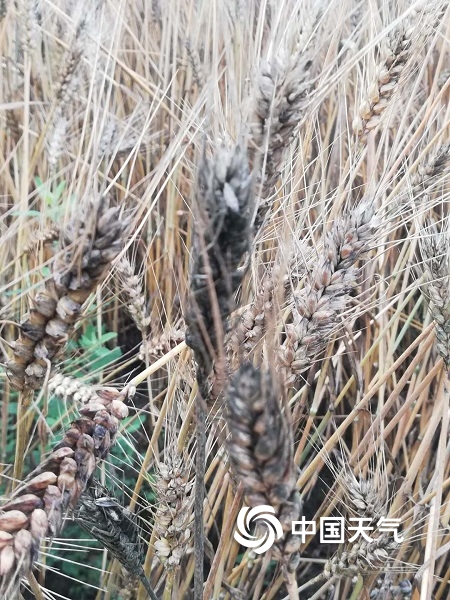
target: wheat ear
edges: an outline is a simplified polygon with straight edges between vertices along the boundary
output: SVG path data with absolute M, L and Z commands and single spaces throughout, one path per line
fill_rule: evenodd
M 176 448 L 166 448 L 164 461 L 158 464 L 158 478 L 156 483 L 157 497 L 157 509 L 155 517 L 155 528 L 158 538 L 154 545 L 158 557 L 167 571 L 179 570 L 181 561 L 186 552 L 186 547 L 191 535 L 189 523 L 191 517 L 192 499 L 190 495 L 192 485 L 185 465 L 188 463 L 188 457 L 177 454 Z
M 410 58 L 412 46 L 412 36 L 415 28 L 409 23 L 404 23 L 389 35 L 383 49 L 383 59 L 376 65 L 375 74 L 366 96 L 359 107 L 358 114 L 353 123 L 353 130 L 361 138 L 380 123 L 383 113 L 390 103 L 394 93 L 398 89 L 400 79 Z
M 257 77 L 257 84 L 254 93 L 254 115 L 251 121 L 249 145 L 252 161 L 260 166 L 257 184 L 257 196 L 261 199 L 255 223 L 256 229 L 261 225 L 270 207 L 270 197 L 273 192 L 282 168 L 287 148 L 300 123 L 312 89 L 312 79 L 309 68 L 310 64 L 309 55 L 299 51 L 290 55 L 281 51 L 261 63 Z
M 331 558 L 325 563 L 323 575 L 326 579 L 333 577 L 352 577 L 356 575 L 363 575 L 378 571 L 385 572 L 393 562 L 395 552 L 400 547 L 400 543 L 396 541 L 393 535 L 382 531 L 375 536 L 371 531 L 369 535 L 370 540 L 360 536 L 357 540 L 343 544 Z M 356 477 L 348 468 L 343 477 L 342 482 L 346 504 L 342 506 L 343 513 L 347 515 L 346 524 L 350 518 L 365 519 L 371 523 L 379 524 L 381 517 L 385 517 L 389 511 L 388 485 L 382 484 L 373 476 L 362 476 Z
M 13 345 L 14 356 L 7 364 L 7 372 L 12 385 L 17 389 L 38 389 L 43 385 L 47 372 L 65 344 L 80 314 L 82 305 L 103 279 L 111 262 L 119 253 L 123 245 L 124 234 L 128 226 L 128 220 L 120 217 L 120 208 L 110 207 L 104 199 L 97 207 L 92 206 L 93 218 L 83 221 L 77 215 L 60 235 L 61 252 L 53 262 L 51 278 L 45 283 L 45 289 L 37 293 L 31 300 L 31 307 L 20 326 L 21 332 L 19 338 Z
M 231 437 L 228 450 L 233 471 L 242 483 L 250 506 L 269 505 L 273 507 L 285 533 L 283 540 L 277 543 L 278 552 L 286 563 L 295 568 L 297 554 L 300 544 L 300 537 L 292 535 L 292 521 L 299 520 L 301 509 L 300 495 L 296 487 L 296 475 L 297 469 L 293 460 L 293 444 L 290 426 L 285 414 L 281 410 L 279 400 L 279 391 L 272 377 L 267 373 L 262 373 L 248 362 L 238 370 L 231 381 L 227 395 L 227 422 Z
M 338 316 L 343 314 L 349 303 L 352 291 L 356 289 L 358 281 L 358 270 L 356 263 L 370 248 L 377 222 L 372 202 L 365 200 L 355 209 L 347 212 L 335 221 L 330 231 L 326 234 L 323 248 L 319 255 L 317 265 L 305 282 L 304 287 L 294 300 L 293 315 L 293 323 L 285 325 L 286 337 L 278 354 L 279 361 L 287 385 L 292 385 L 300 373 L 310 365 L 311 361 L 325 349 L 330 338 L 339 328 Z
M 139 330 L 145 334 L 150 323 L 150 318 L 147 311 L 146 304 L 145 295 L 142 283 L 142 278 L 136 274 L 132 265 L 127 257 L 123 257 L 117 265 L 117 272 L 121 281 L 121 292 L 126 301 L 126 305 L 130 315 Z
M 117 436 L 120 421 L 128 415 L 128 410 L 124 402 L 124 395 L 113 389 L 105 389 L 96 391 L 96 396 L 80 409 L 81 417 L 71 423 L 70 429 L 65 432 L 62 440 L 54 449 L 0 507 L 0 536 L 5 542 L 1 552 L 2 567 L 0 577 L 0 591 L 6 593 L 17 588 L 19 577 L 30 570 L 37 556 L 41 541 L 44 537 L 56 535 L 62 529 L 63 517 L 68 507 L 75 506 L 93 474 L 98 462 L 106 457 Z
M 137 576 L 143 584 L 151 600 L 157 600 L 157 597 L 146 576 L 143 569 L 144 556 L 139 536 L 139 531 L 135 515 L 123 507 L 107 488 L 102 485 L 97 480 L 93 480 L 89 487 L 81 496 L 75 516 L 76 521 L 108 550 L 130 574 Z
M 426 285 L 421 289 L 429 301 L 430 313 L 435 321 L 436 333 L 436 347 L 444 362 L 446 369 L 450 373 L 450 241 L 448 225 L 443 231 L 439 232 L 435 223 L 430 220 L 427 227 L 422 229 L 420 237 L 420 244 L 422 255 L 424 259 L 424 267 L 426 279 Z

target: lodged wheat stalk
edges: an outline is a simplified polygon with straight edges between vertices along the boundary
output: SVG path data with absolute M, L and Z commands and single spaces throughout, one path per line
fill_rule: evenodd
M 228 450 L 233 471 L 242 483 L 250 506 L 269 505 L 273 507 L 285 534 L 283 540 L 277 543 L 278 552 L 288 564 L 291 559 L 293 566 L 300 544 L 300 537 L 292 535 L 292 521 L 299 520 L 301 509 L 301 497 L 296 487 L 297 469 L 293 460 L 293 442 L 289 422 L 280 407 L 278 389 L 269 373 L 263 373 L 247 362 L 235 374 L 230 384 L 227 396 L 227 422 L 231 437 Z
M 285 326 L 286 338 L 279 351 L 278 358 L 287 385 L 292 385 L 300 373 L 310 365 L 311 360 L 324 350 L 330 338 L 337 330 L 339 326 L 338 316 L 343 314 L 348 306 L 352 292 L 356 289 L 358 270 L 356 263 L 370 248 L 377 222 L 372 203 L 366 199 L 356 209 L 347 212 L 335 221 L 330 231 L 325 237 L 324 246 L 319 255 L 317 265 L 306 280 L 304 288 L 299 292 L 294 300 L 293 322 Z
M 53 451 L 25 480 L 0 507 L 0 548 L 0 592 L 7 597 L 16 590 L 20 576 L 28 572 L 36 559 L 41 542 L 44 537 L 56 535 L 62 529 L 63 517 L 69 507 L 75 507 L 93 474 L 98 462 L 106 457 L 117 436 L 120 421 L 128 415 L 128 410 L 124 402 L 124 395 L 113 389 L 97 390 L 96 396 L 80 409 L 81 417 L 73 422 Z
M 44 289 L 36 294 L 30 301 L 30 309 L 20 326 L 21 332 L 19 338 L 13 345 L 14 356 L 7 364 L 7 372 L 12 385 L 17 389 L 38 389 L 42 386 L 53 362 L 64 346 L 80 314 L 82 305 L 103 279 L 110 264 L 120 251 L 123 244 L 124 233 L 128 226 L 128 220 L 120 217 L 120 209 L 109 206 L 104 199 L 98 207 L 92 207 L 93 216 L 83 221 L 76 217 L 61 234 L 60 241 L 61 253 L 56 256 L 52 268 L 52 276 L 46 283 Z

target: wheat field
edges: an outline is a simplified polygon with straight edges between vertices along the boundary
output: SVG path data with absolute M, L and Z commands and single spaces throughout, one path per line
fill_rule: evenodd
M 450 596 L 450 182 L 450 6 L 446 0 L 376 0 L 2 0 L 0 6 L 0 600 L 140 600 L 448 600 Z M 342 525 L 342 536 L 322 538 L 322 527 L 334 522 Z

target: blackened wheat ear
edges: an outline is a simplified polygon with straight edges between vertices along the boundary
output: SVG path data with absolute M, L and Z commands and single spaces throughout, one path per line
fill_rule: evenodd
M 233 470 L 243 484 L 246 495 L 251 506 L 268 505 L 273 507 L 285 533 L 284 539 L 277 544 L 277 548 L 284 561 L 290 562 L 295 569 L 297 553 L 300 545 L 300 537 L 292 535 L 292 521 L 299 520 L 301 509 L 301 498 L 296 486 L 297 468 L 293 460 L 293 441 L 289 423 L 280 405 L 278 387 L 268 373 L 262 373 L 249 363 L 243 365 L 234 376 L 230 385 L 227 396 L 227 422 L 231 437 L 228 449 Z
M 234 307 L 234 296 L 243 278 L 238 268 L 249 247 L 250 223 L 252 212 L 252 183 L 245 154 L 238 145 L 233 152 L 220 151 L 214 161 L 208 162 L 204 157 L 200 166 L 198 180 L 197 204 L 195 208 L 196 225 L 194 230 L 193 263 L 189 297 L 185 319 L 187 327 L 186 334 L 186 344 L 193 349 L 197 367 L 196 375 L 199 391 L 196 403 L 197 448 L 196 463 L 195 511 L 195 560 L 194 595 L 196 600 L 200 600 L 203 596 L 204 529 L 203 524 L 203 507 L 206 434 L 205 430 L 206 412 L 205 406 L 210 393 L 208 379 L 213 367 L 214 362 L 219 381 L 225 377 L 224 334 L 227 319 Z
M 115 559 L 130 573 L 138 577 L 144 586 L 151 600 L 157 600 L 157 597 L 146 576 L 142 567 L 145 557 L 142 550 L 136 516 L 124 508 L 108 489 L 101 485 L 99 481 L 94 479 L 85 492 L 81 495 L 75 518 L 77 522 L 106 548 Z

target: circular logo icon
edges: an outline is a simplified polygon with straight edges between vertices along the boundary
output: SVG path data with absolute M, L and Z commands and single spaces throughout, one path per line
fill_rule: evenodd
M 276 540 L 280 539 L 283 535 L 283 530 L 280 522 L 275 515 L 275 509 L 268 505 L 260 505 L 251 509 L 243 506 L 238 515 L 237 522 L 237 531 L 234 532 L 234 537 L 242 546 L 253 549 L 255 553 L 261 554 L 270 549 Z M 266 531 L 262 537 L 258 538 L 250 533 L 250 526 L 253 519 L 258 519 L 263 521 L 267 527 Z

